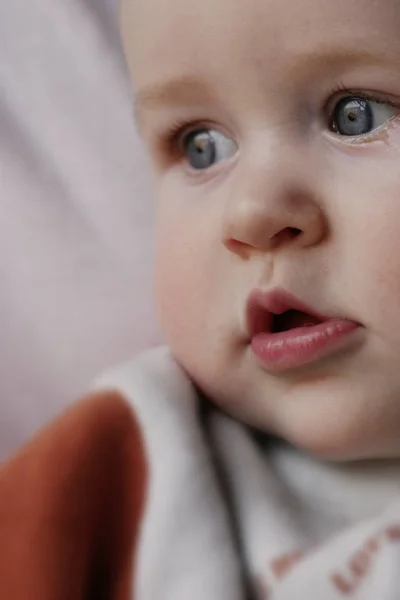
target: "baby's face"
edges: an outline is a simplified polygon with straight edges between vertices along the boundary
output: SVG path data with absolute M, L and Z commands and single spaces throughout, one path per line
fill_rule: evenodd
M 153 160 L 158 209 L 157 293 L 162 326 L 175 355 L 197 383 L 219 406 L 239 419 L 280 436 L 320 456 L 341 459 L 400 456 L 400 5 L 399 0 L 125 0 L 122 15 L 124 39 L 137 97 L 136 108 L 141 130 Z

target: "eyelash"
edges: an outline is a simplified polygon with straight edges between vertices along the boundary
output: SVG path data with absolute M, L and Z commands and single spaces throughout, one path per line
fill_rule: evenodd
M 196 123 L 184 119 L 180 120 L 178 119 L 169 127 L 165 133 L 161 135 L 161 140 L 162 150 L 173 156 L 182 155 L 183 153 L 182 143 L 189 134 L 200 129 L 210 127 L 204 123 L 200 121 Z
M 323 110 L 324 115 L 328 115 L 329 120 L 332 117 L 335 104 L 344 98 L 353 96 L 378 103 L 384 104 L 388 104 L 396 108 L 400 108 L 400 103 L 397 103 L 386 98 L 380 97 L 380 94 L 371 92 L 370 93 L 360 90 L 349 89 L 349 88 L 345 86 L 343 82 L 340 82 L 332 88 L 329 94 Z
M 182 145 L 185 137 L 198 130 L 211 126 L 204 121 L 195 122 L 183 119 L 177 119 L 165 132 L 160 135 L 159 139 L 162 153 L 176 159 L 182 157 L 184 153 Z M 390 104 L 391 106 L 400 108 L 400 103 L 396 103 L 387 99 L 379 98 L 378 94 L 369 93 L 362 91 L 349 89 L 341 80 L 329 91 L 328 98 L 323 107 L 323 115 L 325 119 L 327 116 L 329 121 L 333 115 L 333 110 L 335 105 L 339 100 L 348 96 L 356 96 L 368 100 L 385 104 Z
M 340 81 L 335 85 L 333 86 L 328 95 L 328 101 L 338 95 L 347 93 L 351 94 L 352 93 L 345 85 L 342 81 Z

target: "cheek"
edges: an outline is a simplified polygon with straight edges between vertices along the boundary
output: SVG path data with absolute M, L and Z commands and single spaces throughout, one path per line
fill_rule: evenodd
M 358 273 L 363 274 L 364 284 L 361 288 L 365 293 L 365 300 L 370 306 L 376 320 L 386 322 L 389 318 L 392 326 L 400 324 L 400 313 L 399 309 L 400 295 L 400 181 L 399 186 L 392 190 L 388 190 L 385 199 L 377 205 L 376 209 L 365 222 L 360 237 L 364 241 L 357 250 L 358 260 L 355 265 L 355 271 L 354 275 L 357 281 Z
M 341 181 L 340 187 L 336 187 L 337 192 L 335 202 L 337 209 L 335 226 L 337 243 L 332 258 L 336 263 L 335 272 L 343 274 L 343 278 L 338 283 L 337 289 L 348 300 L 350 309 L 353 305 L 360 313 L 360 320 L 366 320 L 366 324 L 379 329 L 385 328 L 389 331 L 395 327 L 400 331 L 400 170 L 400 153 L 394 152 L 380 161 L 378 154 L 370 160 L 360 159 L 351 163 L 353 168 L 346 170 L 346 176 L 337 172 L 337 181 Z
M 370 309 L 372 322 L 380 333 L 393 344 L 398 352 L 400 348 L 400 259 L 400 243 L 399 239 L 400 223 L 399 215 L 397 215 L 397 231 L 395 230 L 393 220 L 380 241 L 370 248 L 365 258 L 366 263 L 365 270 L 367 285 L 366 295 Z
M 155 282 L 156 288 L 156 298 L 160 321 L 166 340 L 178 356 L 187 355 L 204 350 L 204 333 L 209 326 L 210 313 L 208 308 L 212 302 L 213 284 L 215 277 L 215 245 L 212 240 L 212 223 L 207 232 L 198 219 L 194 219 L 191 215 L 180 212 L 179 216 L 164 209 L 159 212 L 157 239 Z

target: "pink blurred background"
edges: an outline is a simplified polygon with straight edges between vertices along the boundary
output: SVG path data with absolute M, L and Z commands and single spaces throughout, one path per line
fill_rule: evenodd
M 152 301 L 153 207 L 147 176 L 146 160 L 132 125 L 130 91 L 118 38 L 115 0 L 13 0 L 0 2 L 0 244 L 0 460 L 12 451 L 48 419 L 84 392 L 94 376 L 109 366 L 160 340 Z

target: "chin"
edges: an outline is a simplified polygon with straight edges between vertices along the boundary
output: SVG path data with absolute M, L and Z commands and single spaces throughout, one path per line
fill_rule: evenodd
M 397 385 L 386 389 L 373 377 L 364 379 L 347 377 L 328 376 L 317 381 L 287 384 L 262 378 L 252 390 L 244 402 L 231 405 L 236 417 L 266 432 L 276 436 L 307 453 L 322 460 L 335 461 L 348 461 L 395 458 L 400 457 L 400 405 Z M 228 402 L 225 407 L 229 410 Z
M 379 423 L 379 417 L 375 420 L 366 416 L 359 419 L 354 419 L 349 415 L 338 412 L 335 419 L 332 411 L 327 411 L 326 416 L 317 410 L 308 420 L 306 414 L 301 420 L 297 419 L 291 423 L 285 422 L 278 432 L 278 436 L 307 453 L 319 459 L 334 462 L 359 461 L 363 460 L 396 458 L 400 456 L 400 449 L 387 428 Z

